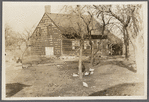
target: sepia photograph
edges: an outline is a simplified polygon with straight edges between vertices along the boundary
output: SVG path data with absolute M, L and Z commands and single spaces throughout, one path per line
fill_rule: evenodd
M 2 100 L 64 100 L 62 99 L 71 100 L 75 100 L 86 99 L 84 100 L 95 99 L 147 99 L 147 59 L 148 31 L 147 27 L 148 17 L 148 7 L 147 2 L 126 2 L 102 2 L 97 2 L 3 2 L 2 5 L 2 76 Z

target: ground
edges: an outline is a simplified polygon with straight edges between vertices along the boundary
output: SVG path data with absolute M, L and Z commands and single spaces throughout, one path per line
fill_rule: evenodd
M 77 77 L 73 77 L 72 74 L 78 72 L 77 65 L 78 67 L 78 62 L 76 61 L 63 61 L 59 59 L 55 59 L 53 60 L 44 58 L 40 60 L 40 63 L 37 63 L 27 68 L 23 69 L 22 70 L 21 64 L 6 62 L 6 96 L 9 97 L 41 97 L 72 96 L 143 96 L 144 94 L 144 82 L 143 77 L 135 73 L 135 70 L 127 64 L 131 61 L 125 61 L 121 56 L 117 57 L 115 56 L 111 56 L 106 59 L 104 58 L 100 58 L 100 62 L 93 67 L 91 67 L 95 69 L 93 74 L 88 76 L 83 76 L 83 79 L 81 80 Z M 87 60 L 85 63 L 86 68 L 90 68 L 90 64 Z M 88 85 L 88 87 L 84 87 L 82 83 L 82 82 L 86 82 Z

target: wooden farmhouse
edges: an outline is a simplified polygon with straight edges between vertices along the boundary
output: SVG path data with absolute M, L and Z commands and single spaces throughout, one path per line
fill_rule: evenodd
M 83 21 L 76 16 L 70 16 L 69 14 L 65 14 L 51 13 L 50 9 L 52 8 L 49 6 L 45 6 L 45 12 L 42 18 L 37 26 L 34 31 L 31 37 L 31 53 L 34 55 L 42 55 L 49 56 L 56 55 L 54 56 L 71 55 L 78 55 L 79 52 L 78 49 L 80 45 L 79 40 L 80 39 L 77 35 L 75 31 L 78 30 L 77 27 L 77 22 L 82 22 L 81 25 L 82 23 L 81 27 L 84 27 L 84 31 L 86 31 L 86 29 L 83 23 Z M 116 44 L 115 42 L 117 41 L 121 43 L 120 39 L 119 39 L 108 31 L 105 31 L 105 35 L 103 36 L 101 35 L 101 31 L 99 30 L 95 30 L 90 33 L 92 34 L 91 37 L 92 41 L 94 44 L 94 48 L 100 47 L 100 51 L 101 51 L 103 55 L 109 55 L 110 47 L 109 49 L 110 44 Z M 86 35 L 85 37 L 83 51 L 83 55 L 90 55 L 91 53 L 91 48 L 88 40 Z M 98 23 L 94 18 L 91 23 L 93 27 L 97 27 L 96 26 Z M 101 40 L 103 42 L 98 47 L 98 44 Z M 88 20 L 89 16 L 87 16 L 86 15 L 85 20 Z M 112 39 L 117 39 L 115 40 Z

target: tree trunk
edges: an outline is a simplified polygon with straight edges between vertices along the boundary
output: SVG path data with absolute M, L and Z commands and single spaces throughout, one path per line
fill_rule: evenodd
M 94 60 L 94 48 L 92 43 L 91 52 L 91 66 L 93 66 Z
M 28 46 L 27 46 L 22 55 L 22 59 L 21 57 L 22 63 L 22 68 L 23 66 L 23 61 L 24 55 L 26 51 L 28 48 Z
M 93 59 L 97 53 L 100 49 L 99 46 L 101 43 L 98 42 L 97 48 L 96 52 L 93 53 Z
M 130 40 L 133 46 L 135 55 L 136 66 L 137 74 L 139 74 L 143 75 L 144 73 L 144 48 L 143 47 L 144 43 L 142 43 L 140 37 L 141 39 L 141 35 L 143 35 L 143 30 L 140 32 L 139 32 L 137 36 L 135 37 L 137 38 L 134 38 L 130 37 Z M 131 34 L 130 31 L 129 34 Z M 129 31 L 128 29 L 127 31 Z
M 129 35 L 126 29 L 128 28 L 124 29 L 126 30 L 126 46 L 127 46 L 126 51 L 126 53 L 127 51 L 126 56 L 127 61 L 129 57 Z
M 128 59 L 128 41 L 129 43 L 128 38 L 128 33 L 126 33 L 126 27 L 124 25 L 123 29 L 124 41 L 125 51 L 124 49 L 125 53 L 124 51 L 125 55 L 125 59 Z
M 138 42 L 140 41 L 136 41 L 135 45 L 134 49 L 135 47 L 134 52 L 135 50 L 135 58 L 136 64 L 137 74 L 144 74 L 144 55 L 143 50 L 145 49 L 142 48 L 140 43 Z
M 82 58 L 83 46 L 82 40 L 80 40 L 80 48 L 79 61 L 79 68 L 78 66 L 79 70 L 79 78 L 82 79 Z
M 129 58 L 130 54 L 129 52 L 130 49 L 129 49 L 129 40 L 127 41 L 127 58 Z M 128 38 L 129 39 L 129 38 Z
M 136 62 L 137 72 L 139 74 L 143 74 L 144 70 L 144 64 L 143 59 L 144 61 L 143 57 L 145 57 L 141 54 L 141 50 L 143 49 L 137 48 L 136 52 L 135 50 L 135 55 L 136 59 L 135 57 Z
M 125 58 L 128 59 L 128 50 L 127 41 L 125 39 Z

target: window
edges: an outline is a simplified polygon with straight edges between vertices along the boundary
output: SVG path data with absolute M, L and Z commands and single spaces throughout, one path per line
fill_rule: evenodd
M 72 41 L 72 48 L 74 51 L 75 47 L 75 41 Z
M 75 48 L 75 46 L 72 46 L 73 51 Z
M 47 36 L 51 38 L 52 32 L 52 26 L 50 25 L 48 26 L 47 27 Z
M 41 28 L 39 27 L 37 27 L 35 31 L 36 35 L 37 36 L 41 36 Z
M 97 40 L 96 43 L 97 48 L 99 48 L 100 44 L 100 40 Z
M 79 40 L 75 41 L 72 41 L 72 49 L 77 49 L 80 45 L 80 44 Z
M 72 46 L 75 46 L 75 41 L 72 41 Z
M 94 40 L 93 39 L 92 44 L 96 44 L 96 41 Z
M 84 49 L 90 49 L 90 46 L 89 41 L 84 41 Z
M 87 41 L 84 41 L 84 49 L 87 49 Z

